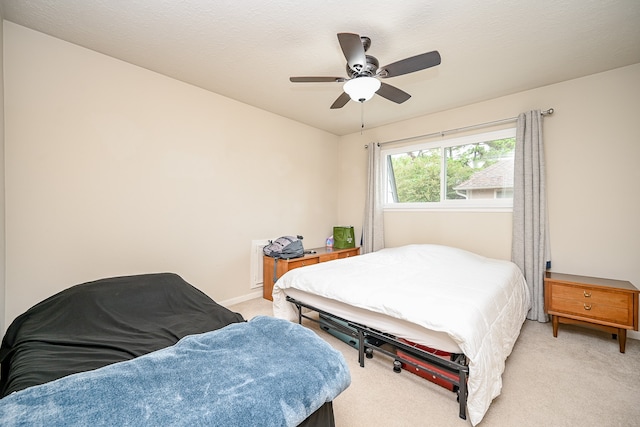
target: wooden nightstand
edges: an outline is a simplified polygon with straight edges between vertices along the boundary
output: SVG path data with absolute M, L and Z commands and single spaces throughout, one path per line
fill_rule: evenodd
M 559 323 L 588 325 L 611 333 L 618 336 L 620 352 L 624 353 L 625 349 L 627 330 L 638 330 L 638 304 L 640 291 L 627 281 L 616 280 L 557 273 L 547 272 L 544 280 L 545 286 L 545 311 L 551 316 L 553 324 L 553 336 L 557 337 Z
M 337 259 L 350 257 L 359 255 L 360 251 L 359 247 L 345 249 L 333 249 L 322 247 L 309 250 L 317 252 L 313 254 L 306 254 L 302 257 L 291 259 L 278 259 L 276 266 L 276 277 L 280 278 L 283 274 L 292 269 Z M 274 275 L 274 258 L 263 255 L 263 298 L 272 300 L 272 295 L 274 283 L 273 277 Z

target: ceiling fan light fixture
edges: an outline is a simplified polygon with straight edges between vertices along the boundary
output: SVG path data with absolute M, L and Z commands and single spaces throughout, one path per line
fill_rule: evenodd
M 363 77 L 357 77 L 347 81 L 343 86 L 344 92 L 348 94 L 351 99 L 357 102 L 364 102 L 372 98 L 375 93 L 379 90 L 381 83 L 377 78 L 365 76 Z

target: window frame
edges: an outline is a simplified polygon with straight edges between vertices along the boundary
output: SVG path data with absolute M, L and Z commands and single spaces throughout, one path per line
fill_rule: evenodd
M 383 207 L 384 211 L 467 211 L 490 212 L 513 212 L 513 198 L 469 199 L 443 200 L 443 194 L 446 198 L 446 165 L 445 148 L 456 146 L 465 145 L 495 140 L 516 137 L 516 126 L 504 129 L 473 134 L 428 142 L 424 140 L 406 144 L 387 147 L 381 146 L 380 172 L 385 186 L 383 192 L 384 196 Z M 440 202 L 400 203 L 390 203 L 387 198 L 389 193 L 388 188 L 389 183 L 388 164 L 390 155 L 405 153 L 412 151 L 439 148 L 441 157 L 440 184 Z

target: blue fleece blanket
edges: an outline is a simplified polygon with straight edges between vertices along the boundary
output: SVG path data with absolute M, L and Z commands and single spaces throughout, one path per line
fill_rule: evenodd
M 131 360 L 76 374 L 11 394 L 0 400 L 0 418 L 2 426 L 93 426 L 97 425 L 140 426 L 296 426 L 326 402 L 332 400 L 348 387 L 351 379 L 344 357 L 311 331 L 295 323 L 259 315 L 249 322 L 237 323 L 215 331 L 185 337 L 173 346 Z

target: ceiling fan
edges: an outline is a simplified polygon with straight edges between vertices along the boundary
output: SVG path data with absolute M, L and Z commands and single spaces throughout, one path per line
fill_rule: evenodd
M 411 73 L 441 64 L 441 58 L 438 51 L 432 51 L 411 57 L 380 67 L 378 59 L 365 53 L 371 45 L 370 38 L 351 33 L 337 33 L 338 40 L 344 55 L 347 60 L 346 69 L 348 77 L 290 77 L 290 81 L 296 83 L 323 82 L 345 82 L 343 87 L 344 91 L 329 108 L 334 109 L 342 108 L 350 99 L 362 103 L 368 100 L 376 94 L 399 104 L 408 100 L 412 96 L 393 86 L 379 80 Z

